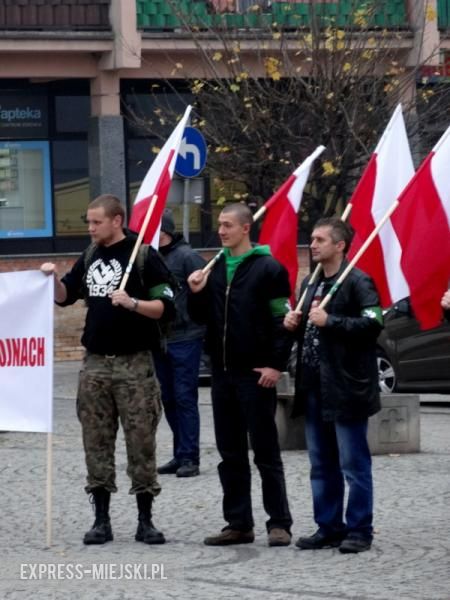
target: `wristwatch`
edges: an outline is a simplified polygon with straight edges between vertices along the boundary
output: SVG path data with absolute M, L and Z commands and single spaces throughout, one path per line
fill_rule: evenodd
M 139 302 L 137 298 L 133 297 L 131 299 L 133 303 L 133 305 L 130 309 L 130 311 L 136 311 L 138 307 Z

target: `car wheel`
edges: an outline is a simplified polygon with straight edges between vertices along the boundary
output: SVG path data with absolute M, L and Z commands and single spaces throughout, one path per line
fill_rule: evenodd
M 396 374 L 393 366 L 390 360 L 383 352 L 379 351 L 377 354 L 378 376 L 379 378 L 379 388 L 382 393 L 392 393 L 395 389 L 397 383 Z

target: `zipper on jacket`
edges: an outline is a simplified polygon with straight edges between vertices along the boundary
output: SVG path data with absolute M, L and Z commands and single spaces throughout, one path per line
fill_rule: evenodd
M 228 284 L 226 289 L 225 298 L 224 322 L 223 339 L 223 366 L 225 372 L 227 370 L 226 361 L 226 341 L 227 327 L 228 305 L 230 286 L 230 284 Z

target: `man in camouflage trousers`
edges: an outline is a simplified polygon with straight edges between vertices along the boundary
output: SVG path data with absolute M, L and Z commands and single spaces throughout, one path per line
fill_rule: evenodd
M 80 374 L 77 401 L 77 414 L 81 423 L 87 470 L 86 491 L 92 495 L 95 506 L 96 517 L 93 526 L 84 536 L 84 544 L 102 544 L 113 539 L 109 513 L 110 494 L 116 492 L 114 452 L 119 419 L 124 432 L 128 461 L 127 472 L 131 480 L 130 493 L 136 495 L 138 510 L 138 527 L 134 539 L 149 544 L 165 543 L 164 535 L 154 527 L 151 519 L 153 499 L 161 490 L 157 477 L 155 454 L 155 433 L 161 414 L 160 391 L 155 375 L 151 350 L 159 343 L 157 320 L 174 318 L 173 293 L 169 285 L 170 273 L 157 253 L 150 247 L 142 260 L 136 260 L 127 283 L 127 291 L 118 289 L 129 260 L 136 237 L 123 231 L 124 211 L 119 200 L 112 195 L 102 195 L 91 202 L 87 211 L 87 222 L 93 243 L 76 262 L 71 270 L 60 281 L 54 263 L 43 263 L 41 272 L 55 277 L 55 301 L 62 306 L 69 305 L 84 297 L 88 308 L 82 342 L 86 350 Z

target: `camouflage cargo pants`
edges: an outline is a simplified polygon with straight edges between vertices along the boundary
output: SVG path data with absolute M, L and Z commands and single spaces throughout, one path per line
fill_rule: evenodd
M 115 480 L 115 464 L 114 453 L 119 420 L 123 428 L 128 461 L 127 473 L 131 480 L 130 493 L 150 492 L 154 496 L 160 492 L 160 486 L 157 480 L 155 453 L 156 449 L 156 428 L 161 416 L 161 406 L 159 385 L 155 376 L 151 352 L 147 351 L 129 355 L 110 357 L 87 353 L 80 372 L 77 402 L 77 415 L 82 427 L 83 442 L 87 469 L 87 493 L 96 487 L 103 487 L 111 492 L 117 491 Z

